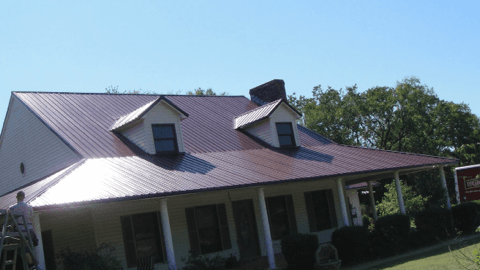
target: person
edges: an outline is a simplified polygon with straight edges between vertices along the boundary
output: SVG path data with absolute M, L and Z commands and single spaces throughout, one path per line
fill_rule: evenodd
M 25 197 L 25 193 L 23 191 L 19 191 L 16 196 L 17 203 L 9 208 L 10 211 L 20 212 L 24 215 L 26 224 L 24 224 L 24 218 L 18 217 L 16 221 L 18 226 L 18 231 L 27 232 L 30 234 L 25 237 L 30 237 L 34 246 L 38 246 L 38 240 L 35 233 L 32 221 L 33 219 L 33 209 L 31 206 L 24 202 Z M 29 253 L 27 253 L 26 258 L 29 265 L 33 264 L 33 261 Z

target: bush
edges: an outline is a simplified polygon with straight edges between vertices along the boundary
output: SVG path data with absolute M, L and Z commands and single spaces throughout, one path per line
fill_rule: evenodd
M 187 259 L 183 258 L 181 260 L 186 262 L 186 266 L 181 269 L 186 270 L 222 270 L 226 269 L 225 266 L 225 258 L 219 255 L 212 257 L 201 255 L 197 255 L 193 254 L 190 250 L 190 254 Z
M 292 235 L 288 235 L 281 240 L 281 248 L 283 255 L 291 270 L 298 269 L 313 269 L 315 262 L 315 252 L 317 251 L 319 244 L 317 235 L 312 234 L 294 234 Z
M 421 240 L 426 243 L 430 243 L 439 240 L 444 240 L 453 234 L 453 230 L 451 212 L 450 210 L 442 208 L 430 208 L 415 214 L 415 223 L 418 234 L 422 239 Z
M 102 243 L 99 248 L 93 251 L 83 251 L 77 252 L 73 251 L 68 247 L 62 250 L 57 255 L 61 263 L 62 267 L 61 269 L 70 270 L 93 270 L 97 269 L 108 270 L 116 270 L 121 269 L 121 262 L 114 256 L 112 254 L 115 249 L 114 247 L 108 244 Z
M 455 228 L 460 231 L 466 234 L 472 234 L 480 224 L 480 218 L 478 217 L 479 211 L 479 204 L 472 202 L 463 203 L 452 207 L 452 215 L 454 220 Z
M 363 259 L 366 254 L 367 246 L 368 248 L 369 233 L 368 229 L 362 226 L 351 226 L 340 228 L 334 231 L 332 235 L 332 242 L 333 246 L 337 249 L 339 257 L 343 264 L 346 264 L 355 262 L 359 262 Z
M 410 220 L 409 216 L 401 214 L 394 214 L 379 218 L 375 223 L 374 236 L 379 238 L 374 240 L 379 241 L 377 244 L 383 249 L 387 248 L 389 250 L 382 250 L 378 255 L 385 256 L 393 255 L 408 248 L 408 238 L 410 230 Z

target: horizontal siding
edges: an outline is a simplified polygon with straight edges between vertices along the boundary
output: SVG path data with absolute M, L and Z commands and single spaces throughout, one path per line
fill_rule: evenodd
M 184 148 L 182 131 L 180 121 L 180 115 L 168 105 L 165 101 L 161 101 L 161 102 L 154 106 L 144 117 L 145 143 L 145 147 L 148 153 L 152 154 L 156 154 L 153 134 L 151 126 L 153 124 L 174 123 L 175 125 L 178 147 L 179 152 L 185 152 Z
M 62 250 L 68 247 L 73 251 L 90 251 L 96 248 L 94 224 L 91 208 L 81 208 L 79 209 L 72 209 L 58 210 L 46 213 L 40 213 L 40 220 L 42 231 L 46 231 L 51 230 L 54 250 L 57 255 Z
M 272 135 L 272 131 L 270 125 L 270 121 L 271 120 L 267 119 L 260 122 L 250 126 L 244 130 L 246 131 L 246 132 L 270 144 L 271 145 L 273 145 Z
M 0 180 L 0 194 L 3 194 L 49 175 L 74 163 L 80 160 L 78 156 L 34 115 L 15 97 L 14 97 L 5 126 L 2 143 L 0 147 L 0 170 L 2 173 Z M 23 162 L 25 166 L 25 175 L 20 174 L 20 165 Z
M 148 151 L 146 146 L 145 131 L 144 121 L 143 120 L 128 127 L 124 130 L 121 133 L 127 138 L 140 148 L 146 152 Z
M 271 127 L 275 136 L 272 136 L 273 138 L 272 142 L 275 147 L 279 147 L 279 143 L 277 134 L 276 127 L 275 123 L 280 122 L 291 122 L 292 124 L 294 134 L 295 138 L 295 142 L 297 146 L 300 146 L 299 136 L 297 127 L 296 123 L 297 119 L 295 118 L 296 114 L 294 114 L 288 106 L 284 104 L 281 104 L 272 114 L 270 117 L 271 121 Z
M 253 199 L 262 256 L 267 256 L 258 197 L 258 188 L 246 188 L 227 191 L 215 191 L 197 194 L 172 197 L 167 199 L 168 209 L 177 265 L 180 269 L 185 264 L 181 261 L 182 257 L 187 258 L 190 247 L 185 212 L 185 208 L 213 204 L 225 203 L 230 235 L 233 249 L 211 254 L 213 256 L 218 254 L 227 258 L 231 254 L 240 257 L 237 241 L 236 231 L 231 201 Z M 125 253 L 120 218 L 121 216 L 155 211 L 160 211 L 160 199 L 149 199 L 137 201 L 109 203 L 93 206 L 93 214 L 95 223 L 97 247 L 102 243 L 110 243 L 117 247 L 115 255 L 122 260 L 124 266 L 126 269 Z M 265 197 L 292 194 L 298 228 L 299 233 L 309 233 L 308 220 L 305 207 L 304 192 L 325 189 L 333 189 L 336 205 L 338 205 L 338 194 L 333 180 L 326 180 L 322 181 L 313 181 L 276 185 L 265 187 Z M 321 243 L 330 241 L 332 229 L 316 233 Z M 273 242 L 275 253 L 281 253 L 280 240 Z M 156 269 L 167 270 L 167 264 L 158 264 Z M 339 224 L 341 224 L 341 214 L 340 209 L 336 209 Z

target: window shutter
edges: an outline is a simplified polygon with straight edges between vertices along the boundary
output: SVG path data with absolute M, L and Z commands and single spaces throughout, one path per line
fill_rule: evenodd
M 288 218 L 290 226 L 291 231 L 289 232 L 292 234 L 296 234 L 297 232 L 297 226 L 294 209 L 292 195 L 285 195 L 285 198 L 287 209 Z
M 219 221 L 221 238 L 222 240 L 222 244 L 223 250 L 231 249 L 232 248 L 228 225 L 228 223 L 225 204 L 217 204 L 216 207 Z
M 127 263 L 128 268 L 136 266 L 136 261 L 137 259 L 134 238 L 133 229 L 131 221 L 131 216 L 122 216 L 121 219 L 121 224 L 123 233 L 123 237 Z
M 198 236 L 198 232 L 196 222 L 195 213 L 195 209 L 193 208 L 187 208 L 185 209 L 186 213 L 187 225 L 189 237 L 191 251 L 196 255 L 202 254 L 201 253 L 200 244 Z
M 326 190 L 326 194 L 329 208 L 329 212 L 331 221 L 332 228 L 338 227 L 338 222 L 335 208 L 335 204 L 332 190 L 330 189 L 328 190 Z
M 306 206 L 307 213 L 310 231 L 310 232 L 314 232 L 317 231 L 315 216 L 312 198 L 312 193 L 310 192 L 305 192 L 304 194 Z

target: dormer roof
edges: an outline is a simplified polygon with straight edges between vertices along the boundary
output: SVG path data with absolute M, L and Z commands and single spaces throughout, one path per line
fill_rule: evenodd
M 244 128 L 245 127 L 260 121 L 267 118 L 283 103 L 299 118 L 302 116 L 298 111 L 282 99 L 279 99 L 274 101 L 246 112 L 234 118 L 234 129 Z
M 188 114 L 170 101 L 164 96 L 161 96 L 154 100 L 151 101 L 135 110 L 130 113 L 120 117 L 117 119 L 110 129 L 112 131 L 119 129 L 141 118 L 157 104 L 161 102 L 162 100 L 166 102 L 170 107 L 179 113 L 182 119 L 188 118 Z

